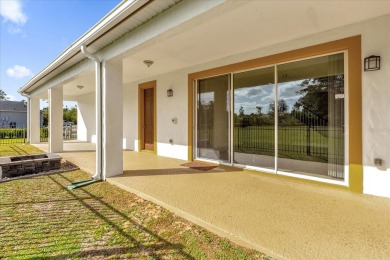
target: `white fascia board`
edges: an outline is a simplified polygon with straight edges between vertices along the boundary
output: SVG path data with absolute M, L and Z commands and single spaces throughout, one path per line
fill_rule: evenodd
M 151 0 L 129 0 L 127 1 L 123 1 L 89 30 L 66 49 L 51 63 L 28 82 L 24 86 L 17 91 L 20 93 L 24 93 L 31 87 L 41 79 L 49 74 L 54 70 L 61 64 L 80 51 L 80 47 L 84 44 L 87 45 L 102 35 L 114 26 L 124 18 L 132 13 L 145 4 Z
M 132 49 L 136 50 L 137 47 L 145 44 L 152 44 L 159 41 L 173 36 L 198 23 L 206 22 L 215 15 L 222 15 L 226 6 L 226 10 L 230 10 L 234 6 L 239 6 L 243 4 L 238 1 L 226 0 L 202 1 L 194 1 L 184 1 L 172 8 L 164 12 L 151 21 L 142 25 L 133 31 L 125 35 L 106 47 L 99 51 L 99 56 L 104 60 L 109 60 L 116 57 L 120 57 L 120 55 Z M 190 22 L 183 26 L 177 27 L 185 22 Z M 215 11 L 209 12 L 212 8 Z M 203 17 L 204 13 L 209 13 Z M 196 17 L 199 19 L 192 19 Z

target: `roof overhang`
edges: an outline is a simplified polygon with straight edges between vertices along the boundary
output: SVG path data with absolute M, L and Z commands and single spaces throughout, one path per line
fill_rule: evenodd
M 169 0 L 165 1 L 147 0 L 132 0 L 128 1 L 123 1 L 119 4 L 88 31 L 67 48 L 53 61 L 49 65 L 36 75 L 22 87 L 18 91 L 19 93 L 28 94 L 41 85 L 78 63 L 84 60 L 85 58 L 80 49 L 82 45 L 88 46 L 89 51 L 93 52 L 93 53 L 106 46 L 130 31 L 145 23 L 157 14 L 154 12 L 150 12 L 144 13 L 138 17 L 137 16 L 146 7 L 150 5 L 154 5 L 153 10 L 161 12 L 169 8 L 182 0 Z M 128 31 L 121 33 L 115 32 L 115 28 L 128 21 L 131 17 L 131 23 L 126 27 Z
M 228 57 L 232 63 L 253 58 L 253 50 L 258 57 L 274 52 L 287 51 L 291 48 L 306 47 L 298 41 L 294 46 L 290 44 L 287 48 L 284 43 L 313 36 L 330 31 L 334 31 L 328 41 L 360 34 L 358 23 L 390 14 L 390 6 L 387 1 L 325 1 L 321 0 L 311 1 L 245 1 L 229 0 L 199 1 L 187 0 L 168 10 L 166 10 L 182 0 L 137 0 L 128 2 L 124 1 L 66 50 L 46 68 L 21 88 L 19 92 L 33 95 L 57 84 L 69 84 L 77 85 L 78 81 L 87 81 L 93 67 L 80 52 L 80 45 L 85 44 L 91 52 L 96 52 L 102 58 L 109 59 L 116 57 L 122 59 L 124 71 L 132 72 L 124 74 L 123 83 L 129 83 L 185 68 L 189 68 L 209 62 L 210 66 L 219 60 Z M 152 67 L 146 68 L 142 61 L 151 57 L 157 62 Z M 67 81 L 60 79 L 52 83 L 56 78 L 69 73 L 75 71 Z M 319 44 L 323 40 L 317 37 L 311 44 Z M 77 71 L 78 80 L 73 77 Z M 278 50 L 278 43 L 283 45 Z M 265 51 L 268 47 L 273 51 Z M 337 28 L 343 29 L 342 34 Z

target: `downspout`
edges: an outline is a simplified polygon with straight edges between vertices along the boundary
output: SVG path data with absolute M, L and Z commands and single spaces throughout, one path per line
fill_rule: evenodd
M 27 142 L 30 143 L 30 115 L 31 117 L 30 112 L 30 95 L 28 95 L 24 93 L 19 93 L 23 96 L 27 98 L 27 127 L 26 125 L 27 133 Z
M 81 47 L 81 51 L 83 55 L 95 62 L 95 81 L 96 85 L 95 88 L 96 96 L 95 94 L 96 102 L 96 133 L 97 137 L 96 154 L 96 173 L 91 177 L 95 180 L 103 180 L 102 171 L 102 144 L 103 146 L 102 137 L 102 82 L 101 78 L 102 72 L 102 67 L 100 59 L 95 55 L 87 51 L 87 47 L 83 44 Z

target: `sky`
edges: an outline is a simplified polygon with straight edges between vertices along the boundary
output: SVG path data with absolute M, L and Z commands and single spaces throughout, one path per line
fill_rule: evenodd
M 6 92 L 10 100 L 21 100 L 26 99 L 16 91 L 42 70 L 57 57 L 70 45 L 101 19 L 122 0 L 0 0 L 0 23 L 1 27 L 0 36 L 0 89 Z

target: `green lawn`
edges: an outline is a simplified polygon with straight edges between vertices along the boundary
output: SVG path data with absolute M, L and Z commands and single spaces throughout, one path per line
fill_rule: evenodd
M 119 259 L 262 259 L 267 258 L 261 253 L 238 246 L 225 239 L 219 237 L 177 216 L 161 207 L 111 185 L 106 182 L 102 182 L 79 189 L 70 191 L 66 187 L 69 182 L 91 177 L 83 171 L 76 171 L 67 173 L 49 175 L 0 183 L 0 259 Z M 34 147 L 27 145 L 11 145 L 9 146 L 0 146 L 0 156 L 36 153 L 42 152 Z
M 278 131 L 278 147 L 279 157 L 301 160 L 326 162 L 328 160 L 330 145 L 335 146 L 332 151 L 335 156 L 342 156 L 344 152 L 344 137 L 342 133 L 343 129 L 339 128 L 332 129 L 327 127 L 308 128 L 305 126 L 279 126 Z M 234 127 L 234 147 L 236 152 L 260 154 L 274 156 L 275 140 L 275 130 L 273 126 L 250 126 L 248 127 Z M 329 133 L 332 137 L 328 137 Z

